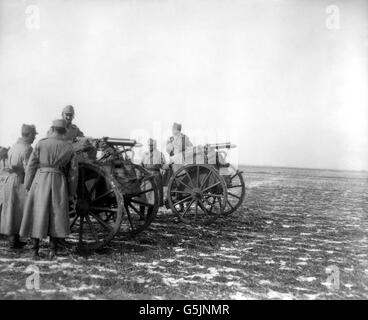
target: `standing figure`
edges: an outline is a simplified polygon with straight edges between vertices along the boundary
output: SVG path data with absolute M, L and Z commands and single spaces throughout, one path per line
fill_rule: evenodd
M 65 120 L 55 120 L 51 128 L 52 132 L 49 137 L 39 141 L 32 153 L 26 170 L 25 181 L 25 188 L 29 191 L 24 210 L 23 220 L 21 226 L 20 235 L 23 237 L 31 237 L 33 242 L 33 253 L 35 258 L 39 258 L 39 240 L 44 238 L 50 236 L 51 249 L 48 256 L 52 259 L 57 254 L 58 244 L 70 233 L 69 222 L 69 200 L 73 199 L 76 192 L 78 174 L 76 156 L 71 143 L 65 140 L 67 124 Z
M 149 151 L 145 152 L 142 159 L 141 164 L 144 167 L 155 177 L 154 179 L 159 191 L 160 207 L 163 203 L 163 182 L 161 170 L 167 169 L 166 162 L 164 154 L 157 149 L 157 142 L 153 138 L 148 140 Z
M 25 243 L 20 241 L 19 235 L 23 214 L 23 209 L 26 196 L 26 192 L 24 186 L 25 169 L 32 151 L 32 147 L 31 145 L 34 141 L 37 133 L 34 125 L 29 125 L 23 124 L 21 131 L 22 137 L 9 149 L 8 153 L 7 166 L 3 169 L 2 178 L 1 176 L 2 183 L 0 199 L 0 204 L 2 207 L 0 219 L 0 233 L 9 236 L 9 246 L 14 249 L 23 247 Z
M 183 153 L 186 149 L 193 146 L 193 145 L 189 139 L 185 134 L 181 133 L 182 125 L 177 123 L 174 123 L 172 128 L 172 132 L 173 136 L 172 136 L 167 140 L 166 145 L 166 150 L 167 152 L 171 157 L 179 153 Z
M 62 110 L 62 117 L 66 122 L 66 128 L 65 139 L 72 143 L 76 141 L 78 137 L 84 137 L 84 136 L 83 132 L 79 129 L 77 125 L 73 124 L 72 122 L 75 116 L 75 112 L 73 106 L 69 105 Z M 47 136 L 49 136 L 53 133 L 51 127 L 49 131 L 48 130 Z

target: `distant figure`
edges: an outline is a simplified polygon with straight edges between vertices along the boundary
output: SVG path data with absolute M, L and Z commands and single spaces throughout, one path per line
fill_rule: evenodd
M 84 136 L 83 132 L 79 129 L 77 125 L 73 124 L 72 122 L 75 116 L 75 112 L 73 106 L 69 105 L 63 109 L 62 113 L 62 117 L 66 122 L 66 128 L 65 139 L 71 142 L 75 142 L 78 137 L 84 137 Z M 52 134 L 52 130 L 50 129 L 47 134 L 48 136 Z
M 159 191 L 160 207 L 163 203 L 163 190 L 162 175 L 161 170 L 167 169 L 165 157 L 163 153 L 157 149 L 157 142 L 153 138 L 148 140 L 149 151 L 145 152 L 142 159 L 141 164 L 144 167 L 155 177 L 155 182 Z
M 23 247 L 25 243 L 21 242 L 19 235 L 23 214 L 23 209 L 26 196 L 26 192 L 24 186 L 24 182 L 25 170 L 32 151 L 32 144 L 34 141 L 37 133 L 34 125 L 29 125 L 23 124 L 21 130 L 21 138 L 9 149 L 7 158 L 8 158 L 7 166 L 3 168 L 1 193 L 0 198 L 0 206 L 2 207 L 0 219 L 0 233 L 9 236 L 9 246 L 14 249 Z
M 171 157 L 186 150 L 188 148 L 193 146 L 193 145 L 189 139 L 185 134 L 181 133 L 182 125 L 177 123 L 174 123 L 172 128 L 172 132 L 173 136 L 168 139 L 166 145 L 166 150 L 167 152 Z
M 44 238 L 50 236 L 51 249 L 49 255 L 51 259 L 57 254 L 58 244 L 70 233 L 69 222 L 69 200 L 73 199 L 76 192 L 78 171 L 76 156 L 71 143 L 65 140 L 65 135 L 67 131 L 67 122 L 63 119 L 54 121 L 51 128 L 52 132 L 49 137 L 39 141 L 32 153 L 26 170 L 25 181 L 25 187 L 29 192 L 24 209 L 24 214 L 20 232 L 21 237 L 31 237 L 33 241 L 33 253 L 36 260 L 39 256 L 39 240 Z
M 7 167 L 8 152 L 9 148 L 1 147 L 0 148 L 0 171 Z

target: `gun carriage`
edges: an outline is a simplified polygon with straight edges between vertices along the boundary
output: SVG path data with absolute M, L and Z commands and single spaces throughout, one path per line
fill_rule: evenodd
M 228 216 L 239 208 L 245 197 L 245 186 L 242 172 L 238 170 L 225 160 L 227 155 L 226 150 L 237 147 L 233 144 L 229 143 L 221 143 L 219 144 L 209 144 L 188 149 L 183 154 L 178 160 L 179 164 L 173 164 L 174 171 L 168 183 L 167 197 L 168 203 L 173 213 L 177 215 L 182 222 L 189 223 L 200 221 L 205 222 L 211 222 L 222 215 Z
M 149 226 L 156 216 L 159 206 L 158 190 L 153 177 L 142 167 L 132 162 L 133 148 L 141 146 L 134 140 L 106 138 L 85 141 L 75 144 L 75 149 L 79 159 L 78 169 L 78 177 L 77 198 L 70 211 L 70 224 L 71 234 L 66 241 L 71 245 L 75 245 L 81 250 L 95 250 L 107 245 L 118 232 L 124 238 L 129 238 L 141 232 Z M 98 152 L 102 153 L 98 157 Z
M 79 159 L 77 198 L 70 210 L 70 225 L 71 233 L 67 240 L 68 245 L 76 246 L 81 250 L 96 250 L 108 244 L 118 232 L 121 238 L 128 238 L 136 235 L 146 229 L 156 217 L 160 205 L 159 190 L 154 177 L 143 167 L 133 163 L 134 148 L 142 146 L 134 140 L 109 138 L 99 139 L 83 139 L 73 145 Z M 226 216 L 238 209 L 245 197 L 245 188 L 242 173 L 226 162 L 226 149 L 235 148 L 234 144 L 226 143 L 194 147 L 183 152 L 172 164 L 170 177 L 165 185 L 167 189 L 167 200 L 166 205 L 182 221 L 186 223 L 207 223 L 213 221 L 221 215 Z

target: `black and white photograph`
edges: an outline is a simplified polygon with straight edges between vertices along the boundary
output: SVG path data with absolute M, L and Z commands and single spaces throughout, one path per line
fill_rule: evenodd
M 141 318 L 187 316 L 232 316 L 231 302 L 238 300 L 367 300 L 368 293 L 368 0 L 0 0 L 0 300 L 136 300 L 134 313 Z M 186 301 L 184 308 L 174 308 L 169 301 Z

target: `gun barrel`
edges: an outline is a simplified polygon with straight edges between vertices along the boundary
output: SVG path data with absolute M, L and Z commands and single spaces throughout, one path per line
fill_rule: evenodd
M 105 137 L 103 140 L 108 144 L 118 146 L 128 146 L 132 147 L 138 145 L 140 145 L 135 141 L 137 140 L 129 139 L 115 138 Z
M 227 143 L 222 143 L 208 144 L 207 146 L 212 148 L 219 149 L 229 149 L 234 148 L 237 146 L 234 144 L 229 143 L 231 142 L 225 142 Z

